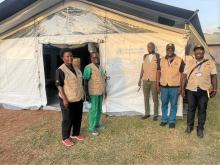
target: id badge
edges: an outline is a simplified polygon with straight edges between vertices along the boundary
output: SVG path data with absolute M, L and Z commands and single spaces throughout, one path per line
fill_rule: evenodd
M 199 73 L 196 73 L 197 78 L 198 77 L 202 76 L 201 72 L 197 72 Z

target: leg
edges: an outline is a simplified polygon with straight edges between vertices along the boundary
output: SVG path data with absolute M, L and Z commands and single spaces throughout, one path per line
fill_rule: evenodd
M 103 96 L 98 96 L 98 108 L 97 112 L 96 125 L 96 129 L 99 125 L 100 126 L 101 115 L 102 113 L 102 108 Z
M 62 139 L 65 140 L 69 138 L 70 137 L 71 125 L 72 125 L 70 116 L 70 112 L 69 108 L 65 108 L 63 104 L 63 100 L 61 98 L 60 100 L 60 104 L 62 115 Z
M 151 115 L 150 114 L 149 99 L 150 91 L 150 85 L 148 81 L 143 81 L 143 90 L 144 96 L 145 110 L 145 116 Z
M 75 102 L 73 106 L 74 106 L 72 110 L 73 117 L 72 120 L 73 129 L 72 130 L 72 136 L 78 136 L 80 133 L 81 125 L 83 106 L 83 101 L 78 101 L 80 102 Z
M 154 104 L 154 116 L 158 116 L 158 95 L 156 87 L 156 82 L 151 82 L 151 88 L 152 96 Z
M 91 107 L 89 111 L 89 131 L 91 132 L 95 131 L 96 121 L 97 112 L 98 108 L 98 96 L 90 96 L 91 103 Z
M 162 108 L 162 121 L 163 123 L 167 123 L 168 121 L 168 115 L 167 117 L 168 109 L 169 97 L 168 92 L 168 88 L 165 88 L 161 87 L 161 94 Z
M 203 130 L 204 130 L 204 127 L 206 119 L 206 113 L 208 101 L 207 91 L 202 90 L 198 90 L 197 94 L 198 92 L 198 129 Z
M 178 98 L 179 96 L 178 92 L 178 88 L 169 88 L 169 95 L 171 107 L 170 112 L 169 119 L 169 123 L 175 123 L 176 119 L 177 109 Z
M 196 93 L 198 92 L 191 91 L 187 91 L 188 106 L 187 121 L 187 126 L 191 129 L 193 129 L 194 125 L 194 121 L 197 105 L 197 98 Z

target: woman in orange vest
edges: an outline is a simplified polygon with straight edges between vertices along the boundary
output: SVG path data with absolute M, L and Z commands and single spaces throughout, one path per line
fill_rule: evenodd
M 84 95 L 82 83 L 82 74 L 80 70 L 74 65 L 73 64 L 73 55 L 71 49 L 66 48 L 66 49 L 61 50 L 61 51 L 60 55 L 63 60 L 64 63 L 57 69 L 56 74 L 56 85 L 59 91 L 59 96 L 60 104 L 62 115 L 62 141 L 64 145 L 69 147 L 73 145 L 73 143 L 72 139 L 75 139 L 81 141 L 82 141 L 84 136 L 80 135 L 81 122 L 82 118 L 83 100 Z M 72 132 L 71 134 L 71 130 L 72 128 Z

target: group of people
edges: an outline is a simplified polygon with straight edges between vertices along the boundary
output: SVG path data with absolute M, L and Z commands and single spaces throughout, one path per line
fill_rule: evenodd
M 198 117 L 197 136 L 201 138 L 204 136 L 203 132 L 206 119 L 206 114 L 208 101 L 210 97 L 214 97 L 217 92 L 217 71 L 215 63 L 213 60 L 209 60 L 204 58 L 205 50 L 202 45 L 196 45 L 194 48 L 194 55 L 188 57 L 185 61 L 175 54 L 175 45 L 171 43 L 166 46 L 166 53 L 165 57 L 160 58 L 160 55 L 155 52 L 155 44 L 151 42 L 147 45 L 148 50 L 148 54 L 145 54 L 143 58 L 143 62 L 138 85 L 140 88 L 143 82 L 143 88 L 145 107 L 145 114 L 141 119 L 146 119 L 150 117 L 149 97 L 151 91 L 154 105 L 154 114 L 153 119 L 155 122 L 158 118 L 158 97 L 160 93 L 160 95 L 162 106 L 162 120 L 160 124 L 163 127 L 169 124 L 169 128 L 175 128 L 176 117 L 177 111 L 177 107 L 179 95 L 186 98 L 188 102 L 187 123 L 186 133 L 191 133 L 194 127 L 194 122 L 196 110 L 198 107 Z M 170 103 L 170 112 L 168 117 L 168 106 Z
M 138 86 L 143 88 L 145 108 L 145 114 L 141 119 L 148 119 L 150 116 L 150 108 L 149 106 L 150 92 L 152 95 L 154 106 L 154 114 L 153 119 L 154 121 L 158 120 L 158 99 L 160 94 L 162 105 L 162 117 L 160 125 L 163 127 L 169 124 L 169 128 L 175 128 L 178 99 L 180 94 L 183 97 L 187 97 L 188 103 L 187 124 L 186 133 L 191 133 L 194 127 L 194 120 L 197 107 L 198 109 L 198 119 L 197 136 L 201 138 L 204 136 L 203 132 L 206 119 L 206 113 L 209 97 L 215 97 L 217 90 L 217 70 L 214 61 L 206 59 L 204 58 L 205 51 L 203 46 L 199 45 L 194 47 L 194 55 L 185 61 L 175 54 L 175 45 L 171 43 L 166 46 L 166 53 L 165 57 L 160 57 L 160 55 L 155 52 L 155 44 L 151 42 L 147 44 L 148 54 L 144 55 Z M 107 77 L 104 70 L 100 67 L 100 58 L 97 52 L 90 53 L 90 57 L 91 63 L 84 68 L 83 74 L 73 63 L 73 55 L 71 49 L 66 48 L 61 51 L 60 55 L 64 63 L 56 70 L 56 85 L 59 91 L 60 106 L 62 113 L 62 141 L 65 146 L 74 146 L 73 139 L 80 141 L 84 140 L 83 136 L 80 134 L 83 106 L 83 101 L 86 100 L 90 102 L 91 106 L 89 110 L 89 132 L 96 137 L 99 133 L 98 130 L 104 128 L 100 123 L 102 108 L 103 95 L 105 95 L 105 89 Z M 170 103 L 170 112 L 168 117 L 168 106 Z
M 74 145 L 73 140 L 83 141 L 84 137 L 80 133 L 81 124 L 83 109 L 83 101 L 86 100 L 91 102 L 91 106 L 89 110 L 89 131 L 92 135 L 96 136 L 100 133 L 96 130 L 104 128 L 100 123 L 102 108 L 103 95 L 105 94 L 105 84 L 107 78 L 104 71 L 100 65 L 100 60 L 99 56 L 97 52 L 91 52 L 90 57 L 91 63 L 85 67 L 83 74 L 73 63 L 73 54 L 71 49 L 66 48 L 61 50 L 60 55 L 64 63 L 57 69 L 56 74 L 56 85 L 58 89 L 59 93 L 59 97 L 62 114 L 62 141 L 65 146 L 70 146 Z

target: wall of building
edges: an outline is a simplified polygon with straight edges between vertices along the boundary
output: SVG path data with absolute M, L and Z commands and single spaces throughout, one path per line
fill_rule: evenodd
M 210 52 L 214 57 L 217 63 L 220 64 L 220 45 L 212 45 L 214 46 L 210 45 L 209 48 Z

